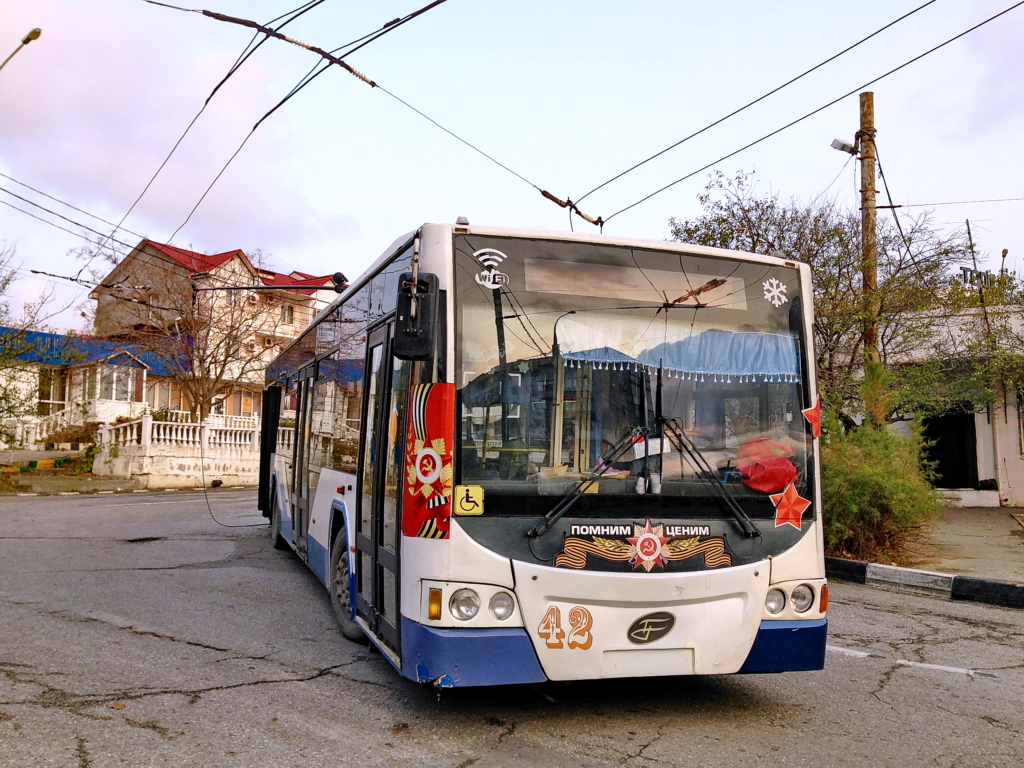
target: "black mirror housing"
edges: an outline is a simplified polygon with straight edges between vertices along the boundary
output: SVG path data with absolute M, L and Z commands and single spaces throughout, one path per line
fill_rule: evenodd
M 434 351 L 437 321 L 438 280 L 436 275 L 428 273 L 420 273 L 416 279 L 412 273 L 402 273 L 397 300 L 394 345 L 394 357 L 401 360 L 414 361 L 430 360 Z

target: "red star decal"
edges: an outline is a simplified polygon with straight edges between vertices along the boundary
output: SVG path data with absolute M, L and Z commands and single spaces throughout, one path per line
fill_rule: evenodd
M 791 483 L 782 493 L 770 495 L 770 499 L 776 508 L 775 528 L 788 524 L 800 530 L 802 514 L 811 504 L 810 500 L 802 498 L 796 490 L 795 485 Z
M 663 556 L 663 547 L 669 541 L 671 537 L 663 537 L 664 525 L 653 527 L 649 518 L 642 530 L 638 524 L 634 524 L 635 537 L 627 537 L 627 541 L 632 545 L 632 555 L 630 562 L 635 569 L 642 567 L 649 573 L 655 565 L 665 566 L 666 562 Z
M 813 437 L 817 438 L 821 436 L 822 431 L 821 420 L 822 422 L 820 395 L 816 399 L 815 405 L 809 408 L 802 410 L 802 414 L 811 426 Z

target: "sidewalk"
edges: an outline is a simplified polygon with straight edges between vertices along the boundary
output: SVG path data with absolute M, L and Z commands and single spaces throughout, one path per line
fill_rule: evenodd
M 28 462 L 46 460 L 69 457 L 80 455 L 83 451 L 37 451 L 19 450 L 15 449 L 0 451 L 0 465 L 17 466 L 27 466 Z
M 132 478 L 103 477 L 71 474 L 52 467 L 53 460 L 80 455 L 81 451 L 41 451 L 5 450 L 0 452 L 0 467 L 26 468 L 34 461 L 37 466 L 29 471 L 0 474 L 0 495 L 36 494 L 41 495 L 66 495 L 78 493 L 115 492 L 139 489 L 141 485 Z
M 913 568 L 1024 584 L 1024 508 L 949 508 L 943 510 L 943 516 L 929 540 L 923 542 L 916 552 L 911 552 Z
M 832 578 L 963 600 L 971 600 L 1024 609 L 1024 509 L 1008 508 L 946 508 L 929 536 L 910 547 L 904 562 L 911 567 L 888 566 L 826 557 L 826 573 Z

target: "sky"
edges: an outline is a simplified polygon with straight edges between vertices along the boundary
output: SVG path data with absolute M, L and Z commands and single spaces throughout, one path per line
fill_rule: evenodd
M 87 263 L 74 255 L 94 233 L 109 234 L 148 186 L 114 239 L 133 246 L 142 237 L 206 253 L 258 250 L 278 270 L 358 276 L 394 239 L 425 222 L 451 222 L 464 215 L 474 224 L 569 231 L 569 214 L 541 196 L 539 189 L 576 200 L 616 175 L 777 87 L 924 4 L 926 0 L 803 1 L 699 0 L 447 0 L 344 59 L 382 87 L 374 88 L 334 66 L 250 132 L 320 59 L 302 47 L 269 40 L 202 107 L 253 37 L 253 29 L 139 0 L 0 0 L 0 60 L 35 26 L 42 36 L 20 50 L 0 74 L 0 244 L 16 248 L 15 305 L 53 290 L 54 329 L 84 329 L 78 304 L 89 288 L 29 270 L 74 277 Z M 1024 154 L 1019 150 L 1024 106 L 1024 11 L 1023 5 L 868 87 L 874 92 L 878 152 L 899 216 L 930 214 L 937 229 L 952 232 L 969 220 L 983 268 L 996 271 L 1005 247 L 1010 269 L 1024 267 L 1024 201 L 910 206 L 1024 197 Z M 859 208 L 857 163 L 829 146 L 834 138 L 851 140 L 859 126 L 858 92 L 868 82 L 1014 5 L 1016 0 L 937 0 L 796 83 L 592 194 L 579 207 L 593 217 L 610 215 L 847 93 L 853 94 L 815 115 L 612 218 L 604 234 L 662 240 L 670 235 L 669 219 L 699 216 L 699 195 L 713 170 L 754 172 L 758 190 L 807 203 L 825 194 L 852 210 Z M 427 5 L 427 0 L 324 1 L 281 30 L 296 40 L 331 51 Z M 302 0 L 171 0 L 173 4 L 267 23 L 299 7 Z M 576 232 L 595 228 L 574 216 Z

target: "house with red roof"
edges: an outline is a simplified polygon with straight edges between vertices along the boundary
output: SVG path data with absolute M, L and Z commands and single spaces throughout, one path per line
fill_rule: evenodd
M 98 283 L 89 296 L 96 301 L 94 336 L 142 347 L 163 359 L 173 375 L 148 377 L 143 385 L 117 391 L 131 399 L 129 417 L 139 410 L 187 412 L 200 419 L 209 414 L 249 418 L 258 417 L 265 365 L 302 332 L 317 313 L 337 297 L 331 275 L 316 275 L 302 271 L 278 272 L 256 263 L 240 249 L 210 255 L 144 239 Z

